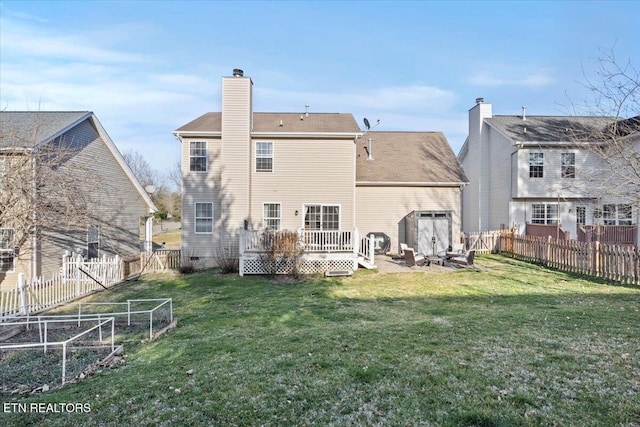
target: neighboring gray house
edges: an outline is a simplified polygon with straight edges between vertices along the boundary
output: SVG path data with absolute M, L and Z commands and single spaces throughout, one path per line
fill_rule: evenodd
M 87 258 L 116 255 L 125 256 L 140 252 L 140 220 L 146 218 L 146 241 L 151 242 L 151 218 L 157 209 L 128 166 L 93 112 L 81 111 L 77 112 L 0 112 L 0 200 L 3 204 L 0 227 L 0 287 L 14 287 L 19 273 L 24 273 L 27 279 L 55 273 L 61 266 L 62 255 L 66 251 L 83 254 Z M 35 221 L 35 231 L 30 238 L 18 237 L 18 222 L 26 218 Z M 19 197 L 18 191 L 10 191 L 5 187 L 22 185 L 15 177 L 21 173 L 21 180 L 30 182 L 22 187 L 29 190 L 29 201 Z M 64 197 L 83 201 L 79 203 L 64 203 Z M 39 204 L 37 209 L 29 208 L 28 204 Z M 66 189 L 54 188 L 65 185 Z
M 521 115 L 492 115 L 492 105 L 479 98 L 476 104 L 469 112 L 469 136 L 457 156 L 470 182 L 463 192 L 463 217 L 462 226 L 465 233 L 515 227 L 521 234 L 544 235 L 583 240 L 594 240 L 630 244 L 638 244 L 638 207 L 615 188 L 619 185 L 610 166 L 603 164 L 602 158 L 594 152 L 593 147 L 604 144 L 599 137 L 616 119 L 609 117 L 529 116 L 524 108 Z M 638 153 L 638 121 L 632 121 L 625 132 Z
M 207 113 L 173 132 L 182 142 L 182 248 L 206 265 L 214 265 L 221 254 L 241 254 L 250 248 L 261 229 L 296 230 L 305 238 L 307 252 L 329 268 L 346 265 L 338 262 L 342 252 L 356 251 L 361 242 L 353 239 L 373 233 L 389 236 L 389 251 L 398 252 L 399 244 L 406 242 L 406 217 L 415 212 L 422 218 L 420 232 L 427 233 L 426 220 L 438 218 L 438 244 L 445 248 L 460 239 L 460 191 L 467 180 L 442 133 L 416 132 L 362 132 L 350 113 L 254 113 L 252 106 L 252 80 L 236 70 L 234 77 L 222 77 L 222 112 Z M 241 229 L 247 237 L 242 246 L 238 246 Z

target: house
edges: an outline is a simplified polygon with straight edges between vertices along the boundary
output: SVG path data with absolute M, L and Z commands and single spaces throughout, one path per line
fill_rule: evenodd
M 157 209 L 94 114 L 88 111 L 70 112 L 4 112 L 0 113 L 0 279 L 2 288 L 14 288 L 19 273 L 24 273 L 27 279 L 50 275 L 59 271 L 65 251 L 91 258 L 116 255 L 125 256 L 140 252 L 140 220 L 145 218 L 147 245 L 151 242 L 152 215 Z
M 234 76 L 222 78 L 222 111 L 207 113 L 173 131 L 182 144 L 182 249 L 204 265 L 216 265 L 216 259 L 229 254 L 250 259 L 249 251 L 263 229 L 298 230 L 304 240 L 308 257 L 315 257 L 321 268 L 351 269 L 356 267 L 351 259 L 343 263 L 344 257 L 358 250 L 359 238 L 375 233 L 379 246 L 386 240 L 387 251 L 395 251 L 406 241 L 407 217 L 413 213 L 419 218 L 439 218 L 439 244 L 447 246 L 460 238 L 460 193 L 467 180 L 442 133 L 418 132 L 362 132 L 350 113 L 318 113 L 306 111 L 301 113 L 253 112 L 252 80 L 240 70 L 234 70 Z M 427 228 L 422 221 L 420 231 L 425 233 Z
M 607 163 L 616 158 L 610 145 L 611 136 L 606 134 L 614 125 L 620 134 L 615 138 L 638 156 L 640 145 L 638 120 L 620 122 L 611 117 L 533 116 L 527 115 L 524 106 L 521 115 L 492 115 L 492 105 L 479 98 L 469 113 L 469 136 L 457 156 L 470 182 L 463 192 L 463 231 L 469 232 L 516 227 L 521 234 L 638 245 L 638 208 L 633 199 L 638 192 L 616 173 L 618 168 Z

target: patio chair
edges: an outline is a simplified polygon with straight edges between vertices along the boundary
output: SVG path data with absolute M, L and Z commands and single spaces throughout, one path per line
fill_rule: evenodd
M 405 243 L 400 243 L 400 253 L 403 257 L 404 255 L 404 251 L 409 248 L 407 244 Z
M 444 259 L 448 261 L 452 258 L 457 257 L 461 257 L 465 255 L 465 252 L 462 244 L 456 244 L 452 246 L 449 246 L 448 250 L 438 252 L 437 256 Z
M 404 251 L 405 261 L 408 267 L 418 266 L 424 266 L 427 261 L 423 254 L 416 254 L 412 248 L 405 248 Z
M 473 266 L 474 264 L 475 250 L 469 250 L 465 255 L 461 256 L 452 257 L 449 261 L 459 264 L 469 266 Z

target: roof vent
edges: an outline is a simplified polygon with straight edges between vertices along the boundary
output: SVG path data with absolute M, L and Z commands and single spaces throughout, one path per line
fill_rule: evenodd
M 309 108 L 310 108 L 309 104 L 305 104 L 305 116 L 308 117 L 309 115 Z
M 526 108 L 527 108 L 526 106 L 522 106 L 522 120 L 526 120 Z
M 243 70 L 241 69 L 236 69 L 238 68 L 234 69 L 233 70 L 233 76 L 236 77 L 243 77 Z
M 483 97 L 479 97 L 475 99 L 476 103 L 476 104 L 480 104 L 484 102 L 484 98 Z
M 367 155 L 367 160 L 373 160 L 372 151 L 372 139 L 370 138 L 368 138 L 368 144 L 367 151 L 368 157 Z

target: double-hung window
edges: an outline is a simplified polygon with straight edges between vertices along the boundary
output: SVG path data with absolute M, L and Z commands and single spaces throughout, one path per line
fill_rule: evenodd
M 558 204 L 554 203 L 541 203 L 539 204 L 532 204 L 532 208 L 531 221 L 532 224 L 558 224 Z
M 632 225 L 633 220 L 632 213 L 632 206 L 629 204 L 604 204 L 603 207 L 603 221 L 604 225 Z
M 561 153 L 561 178 L 575 178 L 575 153 Z
M 280 203 L 263 203 L 263 227 L 266 229 L 281 230 L 281 207 Z
M 305 210 L 304 227 L 308 230 L 339 230 L 340 224 L 340 205 L 305 205 Z
M 577 224 L 582 225 L 586 225 L 586 206 L 577 206 L 576 209 L 576 220 Z
M 529 153 L 529 174 L 530 178 L 542 178 L 543 176 L 544 153 L 540 152 Z
M 204 141 L 190 141 L 190 152 L 189 156 L 190 162 L 190 172 L 207 172 L 207 143 Z
M 195 205 L 195 233 L 201 234 L 202 233 L 213 233 L 213 203 L 209 202 L 196 202 Z
M 256 141 L 256 145 L 255 158 L 256 168 L 256 172 L 273 172 L 273 142 Z
M 14 271 L 14 260 L 15 256 L 14 241 L 15 230 L 8 228 L 0 228 L 0 273 L 10 272 Z

